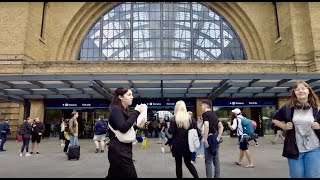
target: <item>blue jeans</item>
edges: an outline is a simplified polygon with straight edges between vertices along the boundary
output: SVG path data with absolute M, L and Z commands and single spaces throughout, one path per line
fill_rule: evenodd
M 289 171 L 291 179 L 292 178 L 320 178 L 320 147 L 317 148 L 308 152 L 299 153 L 299 159 L 297 160 L 288 158 Z
M 205 148 L 205 163 L 206 177 L 208 178 L 212 178 L 212 163 L 213 163 L 215 170 L 214 174 L 214 178 L 220 178 L 220 169 L 219 154 L 219 150 L 218 148 L 216 156 L 214 156 L 211 154 L 209 149 L 207 148 Z
M 192 152 L 191 155 L 191 161 L 197 162 L 196 161 L 196 156 L 197 152 Z
M 204 156 L 205 153 L 205 144 L 202 140 L 201 142 L 201 151 Z
M 69 147 L 71 145 L 79 145 L 78 136 L 69 135 L 70 139 Z

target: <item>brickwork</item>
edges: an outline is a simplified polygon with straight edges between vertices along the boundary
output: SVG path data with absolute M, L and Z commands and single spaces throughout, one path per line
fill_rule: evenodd
M 316 72 L 320 72 L 320 2 L 277 2 L 280 33 L 279 40 L 276 33 L 277 26 L 275 12 L 272 2 L 206 2 L 205 5 L 213 8 L 227 20 L 239 35 L 249 60 L 243 61 L 154 61 L 102 61 L 98 62 L 76 61 L 77 54 L 82 41 L 89 29 L 100 16 L 112 8 L 117 3 L 113 2 L 47 2 L 45 17 L 42 16 L 43 2 L 0 2 L 0 58 L 1 74 L 31 74 L 88 73 L 152 73 L 156 72 L 167 73 L 250 73 L 269 73 Z M 4 119 L 4 115 L 9 115 L 13 126 L 17 126 L 23 117 L 23 105 L 12 103 L 0 103 L 2 114 L 0 118 Z M 31 101 L 31 116 L 39 116 L 42 121 L 44 108 L 43 101 Z M 42 18 L 44 18 L 43 36 L 40 37 Z M 279 106 L 284 103 L 284 99 L 279 98 L 278 102 Z M 199 101 L 197 101 L 197 115 L 199 112 Z

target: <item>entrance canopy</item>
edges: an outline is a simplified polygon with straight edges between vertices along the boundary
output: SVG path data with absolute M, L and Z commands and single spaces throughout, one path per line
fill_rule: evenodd
M 298 80 L 303 80 L 310 84 L 317 94 L 320 94 L 320 73 L 262 73 L 258 74 L 246 73 L 212 74 L 165 74 L 161 73 L 149 74 L 132 74 L 120 73 L 118 74 L 39 74 L 34 75 L 26 74 L 22 74 L 0 75 L 0 97 L 2 100 L 11 101 L 22 103 L 27 99 L 99 99 L 103 98 L 111 101 L 113 96 L 112 94 L 117 87 L 126 86 L 133 88 L 134 97 L 139 98 L 187 98 L 192 97 L 207 98 L 213 100 L 219 97 L 281 97 L 290 96 L 292 85 Z

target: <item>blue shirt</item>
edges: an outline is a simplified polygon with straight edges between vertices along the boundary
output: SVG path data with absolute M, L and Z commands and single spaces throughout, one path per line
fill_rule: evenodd
M 106 127 L 103 121 L 101 120 L 100 120 L 96 122 L 94 126 L 95 132 L 94 134 L 97 135 L 101 135 L 106 134 Z

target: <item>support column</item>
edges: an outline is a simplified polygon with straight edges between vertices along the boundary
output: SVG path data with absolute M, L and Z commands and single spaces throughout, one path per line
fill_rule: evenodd
M 202 113 L 201 106 L 201 102 L 206 99 L 202 98 L 197 98 L 196 101 L 196 116 L 194 117 L 198 118 L 196 117 L 201 117 L 203 112 Z
M 30 116 L 32 119 L 36 119 L 34 118 L 39 117 L 41 122 L 45 121 L 44 120 L 44 101 L 42 100 L 30 100 Z
M 280 108 L 287 103 L 290 99 L 290 97 L 279 97 L 277 100 L 278 110 Z

